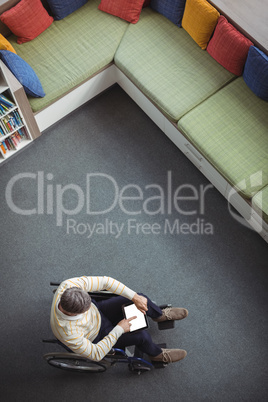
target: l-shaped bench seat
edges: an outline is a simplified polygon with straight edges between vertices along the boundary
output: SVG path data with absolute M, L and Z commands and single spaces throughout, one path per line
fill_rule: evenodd
M 247 86 L 242 77 L 239 77 L 181 118 L 178 122 L 178 128 L 184 135 L 230 184 L 237 189 L 243 198 L 249 200 L 268 183 L 268 103 L 257 97 Z
M 15 35 L 8 36 L 8 39 L 20 57 L 28 63 L 33 68 L 41 82 L 46 96 L 43 98 L 28 97 L 33 112 L 36 113 L 45 108 L 94 75 L 113 62 L 115 53 L 125 32 L 129 25 L 126 21 L 102 12 L 98 10 L 99 0 L 90 0 L 83 6 L 68 16 L 61 20 L 52 22 L 54 23 L 40 35 L 33 40 L 19 45 Z
M 220 65 L 205 51 L 200 48 L 183 28 L 179 28 L 165 17 L 148 7 L 143 10 L 138 23 L 129 26 L 115 55 L 115 64 L 159 109 L 170 121 L 177 122 L 185 114 L 233 80 L 235 76 Z
M 83 6 L 62 20 L 56 21 L 36 39 L 18 46 L 15 35 L 8 38 L 18 54 L 35 70 L 46 93 L 44 98 L 28 98 L 38 123 L 41 116 L 48 126 L 66 113 L 63 109 L 72 110 L 72 105 L 67 107 L 67 98 L 69 104 L 74 102 L 74 108 L 90 98 L 80 99 L 81 93 L 73 88 L 86 88 L 87 83 L 94 82 L 93 96 L 117 81 L 127 92 L 211 181 L 264 238 L 268 242 L 268 218 L 261 204 L 266 205 L 268 182 L 268 103 L 260 99 L 248 88 L 243 79 L 229 72 L 214 60 L 209 54 L 198 46 L 183 28 L 179 28 L 166 18 L 149 7 L 143 9 L 138 24 L 130 24 L 123 20 L 98 10 L 99 0 L 90 0 Z M 55 104 L 54 120 L 48 121 Z M 56 105 L 61 103 L 62 114 L 56 109 Z

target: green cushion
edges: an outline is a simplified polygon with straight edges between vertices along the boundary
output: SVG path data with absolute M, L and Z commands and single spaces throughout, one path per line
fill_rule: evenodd
M 176 26 L 170 21 L 150 8 L 146 8 L 142 12 L 138 23 L 129 26 L 115 55 L 115 63 L 137 86 L 145 94 L 153 101 L 168 118 L 176 122 L 186 113 L 233 79 L 234 75 L 227 71 L 220 65 L 206 52 L 201 50 L 185 30 Z
M 115 52 L 124 33 L 128 25 L 127 22 L 104 13 L 97 9 L 100 0 L 90 0 L 82 7 L 62 20 L 53 22 L 51 26 L 33 41 L 18 45 L 14 36 L 8 38 L 19 55 L 33 68 L 40 80 L 46 95 L 43 99 L 37 99 L 29 98 L 32 109 L 35 112 L 47 106 L 68 91 L 88 78 L 113 61 Z
M 264 220 L 268 223 L 268 186 L 265 187 L 265 188 L 260 191 L 253 197 L 252 202 L 253 207 L 259 215 L 261 215 Z
M 178 127 L 195 146 L 226 179 L 232 186 L 237 185 L 240 193 L 246 198 L 250 198 L 258 191 L 268 183 L 268 103 L 257 97 L 247 86 L 241 76 L 183 117 L 178 123 Z

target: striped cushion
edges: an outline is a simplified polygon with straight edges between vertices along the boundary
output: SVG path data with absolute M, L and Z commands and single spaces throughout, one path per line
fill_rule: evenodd
M 152 0 L 151 3 L 151 8 L 163 15 L 174 23 L 180 27 L 183 15 L 186 0 Z
M 252 200 L 252 205 L 255 211 L 268 223 L 268 186 L 267 186 L 264 188 L 255 195 Z
M 268 121 L 268 103 L 256 97 L 244 82 L 243 78 L 239 77 L 231 83 L 182 118 L 178 123 L 178 127 L 185 135 L 220 173 L 232 186 L 237 186 L 242 196 L 249 199 L 266 184 L 268 184 L 268 137 L 267 133 Z
M 33 68 L 40 80 L 46 95 L 43 99 L 29 99 L 32 108 L 35 112 L 47 106 L 64 94 L 75 87 L 113 61 L 115 52 L 128 25 L 128 23 L 98 10 L 99 0 L 90 0 L 84 6 L 68 16 L 68 17 L 54 23 L 39 37 L 32 42 L 28 42 L 22 46 L 17 45 L 15 36 L 9 37 L 11 43 L 19 55 Z
M 145 8 L 142 13 L 138 24 L 129 26 L 115 55 L 115 63 L 138 87 L 145 94 L 153 101 L 168 118 L 176 122 L 182 116 L 235 77 L 215 61 L 208 53 L 201 50 L 184 30 L 179 28 L 166 18 L 150 8 Z

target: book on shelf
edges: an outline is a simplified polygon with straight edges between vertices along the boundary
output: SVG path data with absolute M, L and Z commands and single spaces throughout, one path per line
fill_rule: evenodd
M 4 141 L 3 140 L 2 144 L 7 152 L 8 149 Z
M 0 146 L 3 154 L 6 154 L 6 148 L 3 143 L 0 143 Z
M 29 136 L 24 126 L 13 133 L 12 135 L 1 142 L 0 141 L 0 146 L 3 153 L 4 154 L 8 151 L 12 150 L 16 150 L 16 149 L 22 140 L 27 139 L 29 140 Z
M 20 115 L 18 111 L 16 110 L 15 109 L 12 113 L 14 117 L 18 124 L 19 125 L 23 125 L 23 123 Z
M 0 115 L 4 115 L 8 112 L 9 108 L 7 108 L 4 104 L 3 106 L 0 102 Z
M 7 98 L 2 99 L 4 95 L 0 94 L 0 117 L 6 115 L 9 111 L 10 110 L 17 106 L 14 103 L 10 102 L 8 103 L 6 100 Z
M 11 101 L 5 96 L 2 94 L 0 94 L 0 103 L 5 105 L 5 106 L 9 108 L 13 108 L 15 105 L 15 103 Z
M 0 135 L 6 135 L 15 130 L 19 127 L 23 125 L 23 123 L 18 111 L 14 110 L 5 116 L 0 119 Z

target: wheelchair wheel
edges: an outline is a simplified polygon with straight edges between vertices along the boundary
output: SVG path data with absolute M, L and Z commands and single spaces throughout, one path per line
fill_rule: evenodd
M 48 353 L 43 356 L 50 366 L 57 368 L 74 372 L 93 373 L 100 373 L 106 371 L 107 368 L 106 365 L 100 362 L 95 362 L 76 354 L 68 353 Z

